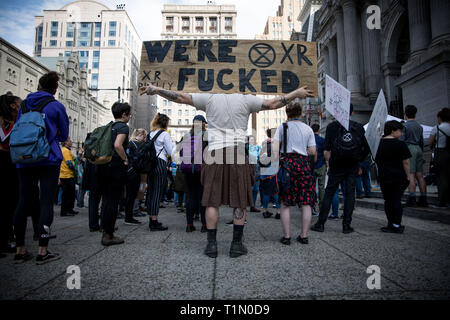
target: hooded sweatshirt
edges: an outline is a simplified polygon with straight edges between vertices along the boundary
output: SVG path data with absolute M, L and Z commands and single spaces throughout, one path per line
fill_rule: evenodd
M 45 106 L 42 112 L 46 126 L 46 133 L 50 149 L 49 155 L 47 159 L 43 161 L 31 164 L 17 164 L 17 168 L 23 168 L 43 166 L 60 166 L 63 158 L 59 143 L 64 142 L 68 139 L 69 131 L 69 120 L 64 105 L 57 101 L 53 101 Z M 37 91 L 28 95 L 26 99 L 26 106 L 28 110 L 33 110 L 39 103 L 42 99 L 53 96 L 49 93 L 41 91 Z M 19 120 L 22 114 L 20 109 L 17 117 L 17 121 Z

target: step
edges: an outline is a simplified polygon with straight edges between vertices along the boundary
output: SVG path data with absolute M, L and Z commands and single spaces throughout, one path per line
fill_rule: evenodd
M 403 207 L 403 215 L 417 218 L 421 219 L 426 220 L 438 221 L 445 224 L 450 224 L 450 208 L 446 209 L 440 209 L 429 207 L 424 208 L 420 207 Z M 355 207 L 360 207 L 374 209 L 384 211 L 384 200 L 379 198 L 372 198 L 356 199 Z M 341 204 L 343 199 L 340 199 Z

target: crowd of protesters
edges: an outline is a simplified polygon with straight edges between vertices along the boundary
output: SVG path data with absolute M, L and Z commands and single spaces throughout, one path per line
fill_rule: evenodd
M 0 164 L 6 183 L 0 184 L 3 208 L 0 216 L 1 258 L 7 253 L 15 253 L 13 262 L 22 263 L 34 257 L 26 248 L 25 237 L 28 216 L 32 216 L 34 240 L 39 242 L 36 263 L 42 264 L 59 259 L 61 255 L 48 251 L 49 240 L 55 237 L 51 230 L 55 204 L 60 204 L 60 217 L 76 216 L 75 205 L 82 209 L 88 196 L 88 227 L 91 232 L 101 232 L 101 243 L 105 246 L 122 244 L 125 240 L 115 235 L 117 219 L 123 218 L 126 225 L 141 225 L 139 218 L 147 215 L 149 231 L 165 231 L 169 228 L 159 220 L 160 209 L 172 200 L 180 213 L 185 214 L 187 233 L 197 231 L 193 221 L 201 221 L 200 232 L 208 234 L 205 255 L 214 258 L 218 255 L 217 235 L 219 208 L 224 205 L 233 208 L 233 234 L 229 253 L 232 258 L 248 253 L 242 239 L 248 211 L 262 214 L 263 218 L 270 218 L 269 203 L 276 209 L 275 219 L 280 219 L 283 233 L 280 242 L 285 245 L 291 245 L 290 216 L 292 207 L 301 208 L 302 226 L 296 241 L 308 245 L 308 231 L 324 232 L 326 220 L 338 220 L 339 188 L 343 196 L 342 232 L 346 234 L 354 231 L 351 224 L 356 198 L 371 197 L 371 173 L 374 164 L 385 203 L 387 226 L 382 228 L 382 232 L 403 233 L 401 198 L 408 187 L 407 206 L 428 206 L 426 183 L 423 174 L 423 129 L 415 120 L 416 106 L 405 107 L 406 122 L 388 121 L 376 155 L 371 154 L 362 125 L 350 119 L 348 131 L 337 120 L 328 124 L 324 138 L 318 124 L 309 126 L 302 121 L 302 99 L 313 95 L 304 87 L 283 96 L 267 100 L 252 95 L 232 94 L 191 94 L 169 91 L 151 85 L 141 89 L 141 94 L 158 95 L 177 103 L 190 105 L 206 113 L 206 117 L 199 115 L 195 116 L 191 130 L 176 144 L 168 132 L 170 118 L 164 114 L 156 114 L 151 124 L 151 130 L 137 129 L 130 135 L 129 124 L 132 105 L 118 102 L 111 107 L 115 121 L 111 124 L 112 159 L 105 164 L 94 164 L 86 159 L 84 143 L 76 156 L 73 152 L 67 113 L 64 106 L 54 99 L 59 79 L 57 73 L 51 72 L 40 78 L 38 91 L 27 96 L 25 100 L 8 93 L 0 97 Z M 10 138 L 16 125 L 25 114 L 36 110 L 44 116 L 46 140 L 50 149 L 45 159 L 30 163 L 12 161 Z M 433 148 L 439 198 L 439 208 L 448 208 L 450 196 L 450 108 L 444 108 L 437 115 L 437 122 L 427 143 Z M 287 120 L 280 127 L 266 130 L 267 139 L 259 146 L 254 136 L 246 136 L 249 114 L 265 110 L 273 110 L 286 107 Z M 155 149 L 154 167 L 144 175 L 140 168 L 139 159 L 149 144 Z M 420 190 L 419 200 L 415 201 L 416 179 Z M 318 216 L 317 222 L 311 227 L 312 216 Z M 256 206 L 259 195 L 260 209 Z

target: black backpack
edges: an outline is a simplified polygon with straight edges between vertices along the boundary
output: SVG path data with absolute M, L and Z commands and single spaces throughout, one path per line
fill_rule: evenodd
M 148 134 L 146 141 L 138 146 L 134 154 L 132 161 L 132 167 L 140 173 L 148 174 L 152 173 L 157 164 L 157 160 L 159 156 L 163 149 L 162 149 L 158 155 L 156 152 L 155 142 L 160 135 L 165 131 L 161 129 L 151 140 Z
M 333 157 L 336 161 L 341 163 L 350 162 L 358 162 L 362 160 L 363 148 L 363 138 L 358 132 L 357 127 L 355 123 L 350 122 L 348 131 L 341 125 L 339 124 L 338 134 L 337 134 L 334 146 L 332 148 Z

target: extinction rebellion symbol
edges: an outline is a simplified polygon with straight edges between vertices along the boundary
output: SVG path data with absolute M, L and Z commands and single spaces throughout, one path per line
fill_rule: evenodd
M 270 66 L 275 62 L 276 58 L 276 53 L 272 46 L 269 45 L 264 43 L 257 43 L 250 49 L 249 54 L 249 58 L 252 63 L 256 66 L 261 68 L 265 68 Z
M 350 133 L 346 133 L 343 137 L 343 141 L 345 142 L 349 142 L 352 141 L 352 134 Z

